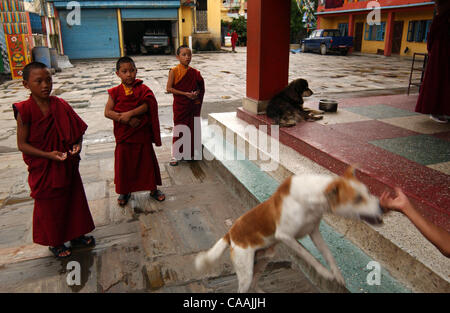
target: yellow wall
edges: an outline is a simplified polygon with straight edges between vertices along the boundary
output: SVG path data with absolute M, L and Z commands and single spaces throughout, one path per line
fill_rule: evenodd
M 189 7 L 181 6 L 179 10 L 179 25 L 180 29 L 179 32 L 180 36 L 179 37 L 180 45 L 182 45 L 184 41 L 184 38 L 189 36 L 192 34 L 193 30 L 193 16 L 192 9 Z M 183 21 L 184 18 L 184 23 Z
M 402 42 L 401 49 L 401 54 L 399 55 L 406 56 L 413 56 L 414 53 L 427 53 L 427 42 L 420 43 L 412 42 L 407 42 L 408 25 L 410 21 L 421 20 L 432 20 L 433 16 L 433 11 L 429 10 L 431 11 L 425 12 L 413 12 L 408 14 L 406 13 L 396 13 L 395 18 L 396 21 L 404 21 Z M 405 55 L 404 51 L 407 46 L 409 50 Z
M 207 4 L 208 12 L 208 29 L 211 34 L 212 38 L 219 38 L 220 41 L 221 33 L 221 1 L 213 0 L 208 0 Z
M 383 50 L 384 50 L 385 46 L 385 41 L 367 40 L 365 40 L 365 37 L 366 27 L 368 27 L 367 20 L 367 16 L 363 14 L 363 17 L 357 20 L 360 22 L 364 22 L 364 25 L 361 52 L 363 53 L 367 53 L 376 54 L 378 50 L 378 49 Z M 381 22 L 386 22 L 386 31 L 387 29 L 387 14 L 381 14 Z M 386 39 L 386 35 L 385 33 L 385 37 Z
M 217 49 L 220 49 L 221 43 L 221 1 L 213 0 L 208 0 L 207 5 L 208 10 L 207 14 L 208 32 L 196 33 L 194 31 L 194 20 L 193 7 L 181 6 L 179 10 L 179 23 L 180 27 L 179 31 L 180 35 L 179 41 L 180 45 L 189 43 L 187 37 L 192 36 L 193 38 L 193 44 L 196 40 L 200 40 L 202 44 L 206 44 L 210 39 L 214 41 Z
M 328 29 L 326 28 L 332 29 L 336 29 L 338 28 L 338 24 L 343 23 L 348 23 L 349 21 L 349 17 L 347 16 L 336 16 L 338 17 L 323 19 L 325 18 L 321 18 L 320 27 L 320 29 Z

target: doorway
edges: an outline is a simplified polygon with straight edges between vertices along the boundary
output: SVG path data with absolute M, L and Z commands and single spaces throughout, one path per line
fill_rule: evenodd
M 363 35 L 363 31 L 364 23 L 356 23 L 355 28 L 354 47 L 354 51 L 357 52 L 361 52 Z
M 394 24 L 393 32 L 392 47 L 392 54 L 400 54 L 402 41 L 403 32 L 403 28 L 404 22 L 402 21 L 395 21 Z

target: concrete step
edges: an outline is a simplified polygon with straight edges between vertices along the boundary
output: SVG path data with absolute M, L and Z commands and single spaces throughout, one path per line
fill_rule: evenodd
M 326 239 L 346 280 L 347 287 L 350 292 L 450 292 L 449 273 L 450 269 L 448 259 L 441 255 L 437 249 L 425 239 L 406 217 L 396 212 L 386 215 L 383 227 L 374 227 L 364 222 L 350 220 L 326 214 L 321 224 L 321 232 Z M 228 185 L 236 190 L 243 200 L 248 201 L 252 199 L 256 204 L 268 198 L 283 180 L 293 174 L 308 173 L 333 173 L 276 140 L 270 140 L 267 149 L 257 149 L 258 136 L 264 140 L 264 131 L 256 131 L 257 136 L 251 136 L 251 127 L 245 122 L 237 118 L 235 112 L 213 114 L 209 116 L 209 126 L 220 130 L 225 134 L 227 151 L 226 155 L 240 155 L 234 160 L 217 160 L 211 161 L 227 179 Z M 380 285 L 368 285 L 366 279 L 369 271 L 367 267 L 370 261 L 377 261 L 381 266 L 382 277 Z M 323 262 L 321 255 L 316 251 L 310 240 L 308 238 L 300 240 L 311 253 Z M 213 139 L 205 137 L 203 140 L 206 152 L 218 143 L 219 138 Z M 316 283 L 313 273 L 309 270 L 308 276 Z M 267 168 L 271 171 L 262 171 L 261 168 Z

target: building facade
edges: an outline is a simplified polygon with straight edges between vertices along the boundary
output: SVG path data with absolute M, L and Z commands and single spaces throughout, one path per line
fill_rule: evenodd
M 180 1 L 166 0 L 153 1 L 139 0 L 79 0 L 77 7 L 69 0 L 48 0 L 52 2 L 59 17 L 64 54 L 71 59 L 104 58 L 116 58 L 129 53 L 132 46 L 138 44 L 144 32 L 150 27 L 164 30 L 170 37 L 172 51 L 176 50 L 179 45 L 187 43 L 189 35 L 193 37 L 193 43 L 202 48 L 208 44 L 220 48 L 220 5 L 217 0 L 184 0 Z
M 318 19 L 317 28 L 323 29 L 327 28 L 340 29 L 342 34 L 354 37 L 354 46 L 353 51 L 366 53 L 381 54 L 388 56 L 392 55 L 411 56 L 415 53 L 427 53 L 427 36 L 434 14 L 434 1 L 414 0 L 380 0 L 376 1 L 348 0 L 320 0 L 316 15 Z
M 247 17 L 247 1 L 245 0 L 219 0 L 222 2 L 221 5 L 221 20 L 226 22 L 230 22 L 235 18 L 239 18 L 239 16 L 245 16 L 246 19 Z
M 22 71 L 25 65 L 31 61 L 31 36 L 29 20 L 25 11 L 23 0 L 0 0 L 0 26 L 2 27 L 2 31 L 0 34 L 0 44 L 1 54 L 0 73 L 5 74 L 10 74 L 13 79 L 18 79 L 22 78 Z

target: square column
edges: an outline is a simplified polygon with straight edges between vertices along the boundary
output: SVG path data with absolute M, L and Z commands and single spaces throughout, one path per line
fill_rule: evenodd
M 348 28 L 348 36 L 354 37 L 355 26 L 354 19 L 354 15 L 352 14 L 349 15 Z M 353 47 L 351 47 L 348 52 L 348 53 L 352 53 L 353 51 Z
M 288 85 L 289 65 L 290 29 L 290 7 L 291 1 L 287 0 L 248 0 L 247 38 L 247 73 L 246 96 L 243 101 L 243 108 L 253 113 L 262 113 L 265 109 L 269 100 L 278 92 Z
M 392 52 L 392 46 L 394 29 L 395 13 L 391 11 L 388 14 L 387 22 L 387 26 L 385 36 L 385 42 L 384 55 L 386 56 L 390 56 Z

